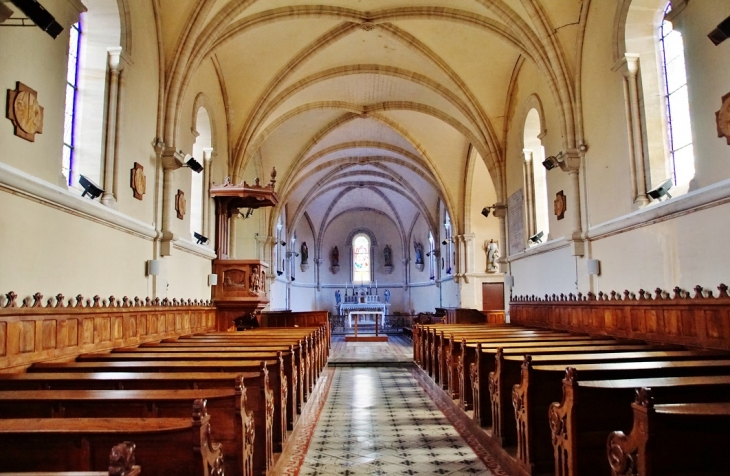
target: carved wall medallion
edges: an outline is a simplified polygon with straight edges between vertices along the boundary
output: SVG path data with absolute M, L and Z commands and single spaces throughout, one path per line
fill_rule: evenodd
M 38 103 L 37 96 L 37 92 L 20 82 L 16 82 L 16 90 L 8 90 L 7 101 L 7 117 L 13 124 L 15 128 L 14 134 L 29 141 L 34 142 L 35 138 L 35 134 L 43 133 L 43 120 L 44 108 Z
M 175 198 L 175 209 L 177 213 L 177 218 L 181 220 L 183 219 L 186 212 L 186 201 L 183 190 L 178 190 L 177 194 Z
M 716 112 L 716 121 L 717 125 L 718 137 L 725 137 L 728 145 L 730 145 L 730 93 L 729 93 L 722 97 L 722 105 L 719 111 Z
M 146 192 L 146 178 L 143 166 L 136 162 L 135 161 L 134 166 L 131 170 L 131 183 L 130 185 L 133 191 L 133 195 L 135 199 L 142 200 L 143 196 Z
M 554 213 L 558 220 L 563 220 L 565 212 L 567 208 L 567 204 L 566 197 L 561 189 L 557 194 L 554 203 Z

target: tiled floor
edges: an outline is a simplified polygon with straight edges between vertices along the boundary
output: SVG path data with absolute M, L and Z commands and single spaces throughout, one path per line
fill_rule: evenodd
M 299 474 L 308 475 L 457 475 L 465 474 L 493 475 L 466 443 L 413 377 L 408 369 L 400 368 L 376 367 L 366 368 L 346 367 L 335 370 L 330 389 Z
M 333 366 L 354 365 L 382 365 L 387 364 L 400 365 L 413 363 L 413 353 L 411 341 L 402 336 L 390 335 L 388 342 L 345 342 L 344 336 L 332 336 L 332 351 L 328 363 Z

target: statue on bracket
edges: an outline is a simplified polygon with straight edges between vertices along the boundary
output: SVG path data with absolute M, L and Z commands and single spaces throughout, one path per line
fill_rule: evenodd
M 337 274 L 338 273 L 340 269 L 339 262 L 339 251 L 337 246 L 335 246 L 332 251 L 331 254 L 331 268 L 330 268 L 333 274 Z
M 488 242 L 485 241 L 485 247 L 484 247 L 487 257 L 487 266 L 486 273 L 496 273 L 499 269 L 498 264 L 499 254 L 499 250 L 498 243 L 492 239 Z
M 424 267 L 423 254 L 423 248 L 421 243 L 414 241 L 415 259 L 415 267 L 420 271 L 422 271 Z
M 307 243 L 303 241 L 300 247 L 300 253 L 301 257 L 300 266 L 301 271 L 304 272 L 308 270 L 309 266 L 308 261 L 308 257 L 309 255 Z
M 391 266 L 392 268 L 392 251 L 389 245 L 386 245 L 384 249 L 384 256 L 385 266 Z

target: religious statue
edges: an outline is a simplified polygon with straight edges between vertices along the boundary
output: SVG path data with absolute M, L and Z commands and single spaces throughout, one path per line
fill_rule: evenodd
M 306 243 L 307 242 L 303 242 L 300 249 L 301 255 L 301 264 L 303 265 L 308 264 L 308 247 Z
M 260 279 L 258 267 L 254 266 L 252 269 L 250 278 L 249 289 L 251 293 L 258 293 L 260 286 Z
M 492 239 L 487 243 L 485 241 L 485 249 L 487 257 L 487 273 L 496 273 L 498 270 L 499 248 L 497 243 Z
M 335 291 L 336 304 L 339 306 L 341 303 L 341 294 L 339 289 Z
M 422 264 L 424 263 L 423 258 L 423 252 L 422 245 L 419 243 L 414 241 L 415 257 L 415 264 Z
M 392 268 L 392 253 L 391 249 L 389 245 L 386 245 L 384 249 L 384 254 L 385 266 L 391 266 Z
M 385 299 L 385 303 L 389 303 L 390 301 L 390 296 L 391 294 L 389 290 L 390 289 L 386 289 L 384 293 Z
M 336 245 L 333 249 L 331 256 L 332 266 L 332 267 L 336 267 L 339 266 L 339 251 L 337 246 Z

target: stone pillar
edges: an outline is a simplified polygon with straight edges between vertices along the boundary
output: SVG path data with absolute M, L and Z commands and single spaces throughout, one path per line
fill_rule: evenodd
M 202 217 L 202 234 L 209 238 L 209 244 L 214 242 L 211 235 L 212 230 L 210 225 L 211 217 L 211 204 L 213 201 L 210 197 L 211 175 L 212 154 L 213 150 L 212 148 L 205 148 L 203 151 L 203 160 L 204 164 L 203 177 Z
M 105 135 L 104 166 L 104 177 L 103 184 L 104 192 L 101 198 L 101 203 L 112 208 L 116 208 L 115 185 L 115 175 L 117 156 L 117 141 L 119 133 L 118 126 L 119 88 L 119 79 L 122 68 L 121 58 L 122 48 L 120 47 L 107 48 L 108 57 L 109 81 L 109 86 L 107 92 L 107 111 Z
M 642 128 L 642 120 L 639 85 L 637 77 L 640 67 L 638 54 L 626 53 L 624 57 L 614 66 L 614 70 L 620 71 L 624 77 L 625 110 L 626 114 L 627 126 L 630 136 L 629 146 L 630 166 L 632 181 L 632 190 L 634 207 L 638 209 L 647 205 L 650 201 L 647 196 L 645 160 L 644 153 L 644 140 Z
M 316 264 L 315 271 L 315 278 L 317 286 L 317 290 L 321 292 L 321 285 L 322 287 L 321 278 L 321 268 L 325 261 L 324 259 L 319 258 L 315 260 L 314 259 L 315 266 Z
M 174 176 L 174 171 L 183 166 L 184 155 L 182 151 L 178 151 L 173 147 L 165 147 L 161 152 L 161 158 L 163 169 L 163 191 L 161 243 L 160 252 L 161 256 L 168 256 L 172 254 L 172 248 L 173 241 L 177 238 L 172 229 L 172 224 L 175 217 L 175 198 L 176 190 Z
M 496 203 L 492 214 L 499 219 L 499 231 L 500 235 L 499 240 L 499 248 L 500 256 L 499 261 L 500 265 L 499 272 L 504 273 L 508 272 L 505 268 L 507 263 L 508 247 L 506 236 L 506 224 L 507 206 L 502 203 Z
M 525 207 L 527 212 L 526 217 L 527 233 L 529 237 L 537 233 L 536 224 L 535 187 L 533 161 L 533 152 L 528 149 L 523 149 L 523 169 L 525 197 Z
M 581 157 L 580 152 L 576 149 L 569 149 L 568 151 L 560 153 L 557 157 L 561 170 L 569 174 L 569 187 L 567 197 L 567 211 L 571 221 L 572 230 L 571 239 L 573 246 L 573 256 L 584 256 L 584 241 L 582 235 L 581 213 L 580 188 L 579 176 L 581 164 Z

